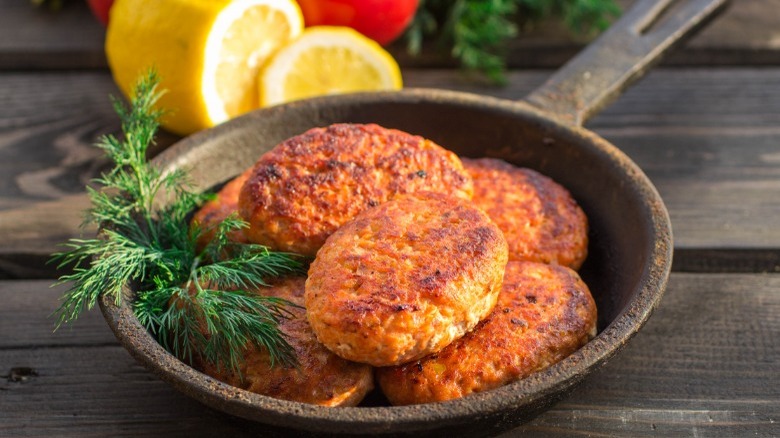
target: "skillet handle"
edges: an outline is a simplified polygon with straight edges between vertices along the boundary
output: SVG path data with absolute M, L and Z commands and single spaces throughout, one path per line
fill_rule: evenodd
M 727 4 L 728 0 L 637 0 L 632 8 L 628 11 L 595 41 L 566 64 L 544 84 L 522 100 L 543 110 L 564 123 L 581 125 L 618 97 L 625 88 L 638 79 L 677 42 L 702 26 Z

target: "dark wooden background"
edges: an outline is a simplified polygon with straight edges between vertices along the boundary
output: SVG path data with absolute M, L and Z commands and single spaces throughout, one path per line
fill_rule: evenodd
M 736 0 L 730 10 L 589 123 L 589 127 L 625 151 L 654 181 L 669 209 L 675 233 L 675 270 L 660 309 L 626 349 L 553 409 L 506 436 L 780 436 L 780 98 L 780 0 Z M 83 187 L 106 163 L 91 145 L 99 135 L 119 130 L 107 96 L 118 93 L 105 66 L 102 44 L 103 31 L 81 2 L 73 1 L 57 14 L 33 8 L 24 0 L 0 0 L 0 303 L 0 436 L 266 436 L 264 429 L 211 410 L 178 393 L 145 371 L 120 347 L 96 310 L 68 328 L 53 333 L 52 313 L 64 288 L 50 286 L 58 274 L 46 261 L 60 242 L 80 234 L 81 212 L 87 205 Z M 444 58 L 428 50 L 421 58 L 408 58 L 399 47 L 392 48 L 403 65 L 405 86 L 448 88 L 518 100 L 582 46 L 555 23 L 545 23 L 511 45 L 509 84 L 501 89 L 469 82 Z M 166 133 L 160 139 L 161 149 L 177 139 Z

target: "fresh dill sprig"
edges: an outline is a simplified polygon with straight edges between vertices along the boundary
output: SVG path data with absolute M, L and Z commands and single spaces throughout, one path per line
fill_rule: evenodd
M 207 195 L 193 191 L 183 170 L 163 173 L 146 160 L 148 147 L 153 143 L 161 113 L 153 108 L 161 95 L 157 88 L 160 79 L 151 71 L 138 81 L 129 108 L 114 100 L 114 107 L 122 122 L 123 139 L 105 135 L 98 145 L 114 163 L 114 167 L 93 181 L 101 188 L 87 188 L 93 206 L 87 212 L 85 223 L 95 223 L 101 231 L 96 239 L 71 239 L 64 245 L 68 250 L 52 255 L 59 268 L 73 267 L 71 273 L 61 277 L 58 283 L 70 283 L 59 308 L 57 326 L 73 321 L 85 310 L 93 308 L 102 294 L 120 304 L 124 287 L 132 283 L 137 291 L 133 308 L 139 320 L 163 346 L 179 358 L 192 363 L 195 355 L 217 366 L 238 370 L 242 352 L 250 345 L 268 350 L 272 363 L 296 364 L 295 354 L 277 325 L 291 314 L 285 307 L 292 304 L 284 300 L 261 296 L 248 290 L 267 285 L 266 279 L 302 271 L 303 259 L 293 254 L 273 252 L 262 245 L 231 243 L 227 234 L 248 225 L 237 217 L 230 217 L 219 226 L 213 239 L 201 250 L 196 249 L 201 230 L 188 224 L 189 214 L 206 199 Z M 169 202 L 158 202 L 161 197 Z
M 504 75 L 506 50 L 505 42 L 517 35 L 517 27 L 511 18 L 516 11 L 516 5 L 514 0 L 493 0 L 489 1 L 471 0 L 457 0 L 453 5 L 450 15 L 444 25 L 443 30 L 444 35 L 452 35 L 453 44 L 452 55 L 460 61 L 462 66 L 468 71 L 481 71 L 491 80 L 497 83 L 505 83 Z
M 619 16 L 621 12 L 620 6 L 613 0 L 517 0 L 520 12 L 527 20 L 534 20 L 543 19 L 553 16 L 561 17 L 565 25 L 572 31 L 579 35 L 592 36 L 595 32 L 606 29 L 610 25 L 611 20 Z
M 507 43 L 517 35 L 522 25 L 553 16 L 560 17 L 569 29 L 579 35 L 589 36 L 595 32 L 606 28 L 612 19 L 620 15 L 620 8 L 614 0 L 421 0 L 416 14 L 406 33 L 407 51 L 413 55 L 419 53 L 424 39 L 431 36 L 440 48 L 448 49 L 452 57 L 458 60 L 465 71 L 483 74 L 491 81 L 499 84 L 505 82 Z

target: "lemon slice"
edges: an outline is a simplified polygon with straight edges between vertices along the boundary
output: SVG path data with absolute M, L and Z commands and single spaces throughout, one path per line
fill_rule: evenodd
M 170 131 L 184 135 L 215 125 L 259 106 L 256 77 L 266 62 L 278 49 L 297 37 L 303 30 L 303 17 L 295 0 L 167 0 L 163 1 L 133 0 L 117 0 L 112 8 L 106 40 L 106 53 L 113 76 L 120 89 L 128 96 L 137 77 L 153 66 L 161 77 L 161 87 L 167 91 L 157 104 L 169 112 L 161 122 Z
M 278 51 L 271 59 L 259 76 L 260 102 L 262 107 L 315 96 L 364 91 L 394 90 L 402 88 L 402 79 L 398 65 L 391 55 L 375 42 L 350 28 L 342 27 L 318 26 L 307 28 L 298 39 Z

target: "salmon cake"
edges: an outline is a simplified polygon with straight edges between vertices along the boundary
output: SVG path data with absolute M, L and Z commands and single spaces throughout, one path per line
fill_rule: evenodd
M 310 266 L 305 295 L 309 321 L 319 340 L 334 353 L 346 359 L 378 366 L 396 365 L 420 358 L 441 349 L 473 328 L 494 306 L 500 289 L 507 260 L 507 245 L 502 233 L 486 214 L 463 200 L 436 193 L 424 192 L 402 196 L 363 212 L 329 237 Z
M 200 227 L 201 233 L 198 238 L 197 245 L 199 250 L 203 249 L 215 236 L 219 226 L 225 219 L 234 214 L 238 215 L 238 200 L 240 190 L 251 174 L 251 168 L 224 185 L 216 194 L 215 198 L 205 203 L 194 215 L 190 224 Z M 249 243 L 243 229 L 230 232 L 228 238 L 232 241 L 238 243 Z
M 383 392 L 393 405 L 406 405 L 449 400 L 492 389 L 523 378 L 552 365 L 574 352 L 595 336 L 597 313 L 594 301 L 587 287 L 574 270 L 558 265 L 510 261 L 507 266 L 502 289 L 498 302 L 491 314 L 472 331 L 437 353 L 404 365 L 378 369 L 376 375 Z
M 457 156 L 429 140 L 397 130 L 384 128 L 377 125 L 337 124 L 322 128 L 315 128 L 282 142 L 258 160 L 240 194 L 239 207 L 241 215 L 251 226 L 245 231 L 250 241 L 268 246 L 275 250 L 293 252 L 313 257 L 327 237 L 342 225 L 364 210 L 387 201 L 397 195 L 424 190 L 448 194 L 465 199 L 472 199 L 472 182 Z
M 517 167 L 501 160 L 484 158 L 480 159 L 463 159 L 464 166 L 473 178 L 474 186 L 474 204 L 485 211 L 504 233 L 508 243 L 510 260 L 555 263 L 579 270 L 587 256 L 588 238 L 588 222 L 585 214 L 567 190 L 549 178 L 531 169 Z
M 240 375 L 223 368 L 219 370 L 213 365 L 201 364 L 202 370 L 213 377 L 231 385 L 253 392 L 276 398 L 305 403 L 331 407 L 342 406 L 356 406 L 373 387 L 373 370 L 371 366 L 348 361 L 335 355 L 318 342 L 307 320 L 304 308 L 286 307 L 293 315 L 290 319 L 282 320 L 279 327 L 293 348 L 300 366 L 288 368 L 278 364 L 271 368 L 269 353 L 264 349 L 248 348 L 244 354 L 244 360 L 240 368 Z M 304 302 L 305 277 L 291 277 L 278 280 L 273 286 L 258 289 L 257 292 L 265 296 L 279 297 L 301 306 Z

